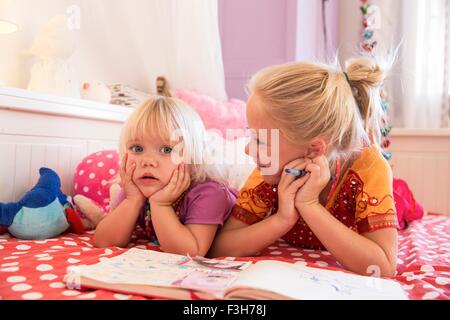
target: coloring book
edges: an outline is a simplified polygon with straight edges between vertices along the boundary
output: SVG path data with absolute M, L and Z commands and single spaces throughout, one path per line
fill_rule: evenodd
M 186 256 L 133 248 L 128 250 L 122 254 L 90 266 L 83 266 L 73 269 L 66 275 L 65 280 L 69 288 L 94 288 L 161 298 L 184 299 L 191 299 L 193 292 L 199 299 L 296 299 L 300 300 L 321 299 L 345 300 L 350 299 L 406 299 L 406 295 L 400 285 L 395 281 L 309 267 L 299 264 L 270 260 L 262 260 L 255 263 L 231 260 L 231 258 L 219 259 L 193 258 Z

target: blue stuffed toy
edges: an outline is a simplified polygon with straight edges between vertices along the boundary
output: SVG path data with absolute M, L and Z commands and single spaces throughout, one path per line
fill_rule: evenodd
M 66 209 L 71 207 L 68 197 L 60 190 L 61 186 L 61 182 L 59 176 L 52 170 L 48 168 L 39 169 L 40 177 L 36 185 L 29 191 L 17 203 L 0 203 L 0 226 L 7 227 L 9 232 L 16 238 L 30 240 L 51 238 L 61 234 L 71 226 L 66 216 Z

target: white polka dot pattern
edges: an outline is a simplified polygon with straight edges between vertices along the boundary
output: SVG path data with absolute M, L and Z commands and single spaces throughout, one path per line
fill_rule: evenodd
M 1 245 L 0 250 L 0 290 L 2 299 L 21 299 L 26 300 L 49 299 L 111 299 L 115 300 L 146 299 L 141 296 L 110 292 L 105 290 L 80 290 L 65 286 L 64 277 L 69 270 L 76 270 L 79 266 L 93 264 L 120 254 L 125 250 L 118 248 L 94 248 L 93 243 L 93 232 L 88 232 L 82 235 L 64 234 L 58 238 L 25 242 L 12 238 L 7 234 L 0 235 Z M 433 216 L 429 215 L 422 220 L 413 222 L 408 229 L 399 233 L 399 263 L 395 279 L 400 283 L 410 299 L 424 300 L 433 299 L 450 299 L 450 217 Z M 292 247 L 280 240 L 262 251 L 258 259 L 280 260 L 318 268 L 341 269 L 340 265 L 329 252 Z M 142 231 L 138 229 L 129 246 L 150 250 L 160 250 L 144 238 Z
M 74 188 L 75 192 L 74 196 L 80 194 L 92 200 L 99 205 L 106 212 L 110 208 L 106 208 L 108 204 L 104 200 L 109 198 L 109 182 L 119 173 L 119 153 L 115 150 L 105 150 L 85 157 L 77 167 L 75 171 L 74 180 Z

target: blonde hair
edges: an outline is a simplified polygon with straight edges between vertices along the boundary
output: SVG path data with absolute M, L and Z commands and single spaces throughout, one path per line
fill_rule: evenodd
M 300 62 L 268 67 L 255 74 L 249 82 L 249 91 L 262 99 L 265 110 L 269 116 L 279 124 L 281 133 L 291 142 L 297 144 L 307 142 L 316 137 L 322 137 L 327 143 L 327 155 L 330 161 L 334 161 L 337 155 L 348 158 L 352 153 L 371 143 L 379 144 L 381 139 L 380 126 L 382 111 L 380 96 L 380 88 L 385 78 L 385 73 L 373 59 L 366 57 L 361 57 L 347 62 L 345 72 L 336 67 L 318 63 L 306 63 Z
M 217 163 L 208 164 L 208 146 L 207 133 L 202 120 L 196 111 L 184 101 L 170 96 L 170 90 L 166 89 L 167 81 L 164 77 L 158 77 L 158 92 L 167 96 L 157 95 L 147 100 L 134 110 L 125 123 L 121 131 L 119 147 L 119 151 L 122 157 L 127 151 L 126 146 L 127 142 L 138 137 L 143 137 L 151 133 L 154 136 L 158 137 L 163 141 L 170 142 L 174 137 L 174 133 L 181 140 L 183 147 L 183 151 L 182 160 L 188 164 L 193 164 L 192 178 L 193 182 L 202 182 L 211 179 L 226 185 L 225 173 L 224 168 Z

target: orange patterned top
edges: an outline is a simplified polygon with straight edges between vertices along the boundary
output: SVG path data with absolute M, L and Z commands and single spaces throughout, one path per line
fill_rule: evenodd
M 326 205 L 326 209 L 345 225 L 356 232 L 361 233 L 369 232 L 384 228 L 394 228 L 398 227 L 397 217 L 394 203 L 392 181 L 393 183 L 392 170 L 377 146 L 373 145 L 364 149 L 358 159 L 343 173 L 342 177 Z M 259 171 L 255 170 L 250 176 L 241 190 L 239 197 L 232 211 L 233 217 L 248 224 L 253 224 L 260 221 L 277 212 L 278 203 L 277 187 L 265 183 Z M 301 216 L 296 225 L 286 234 L 282 238 L 290 244 L 313 249 L 325 249 L 302 218 Z

